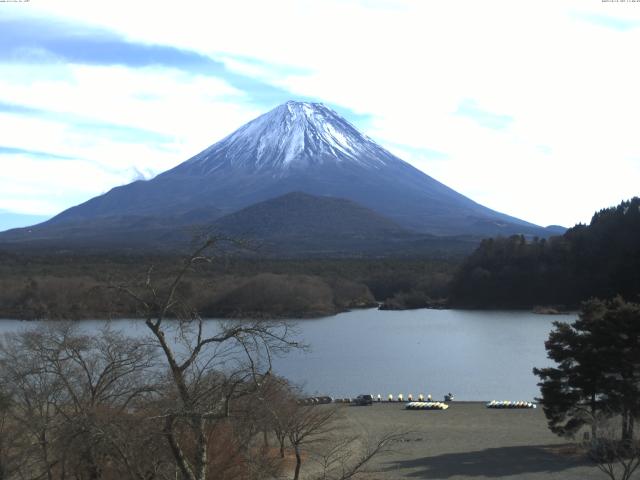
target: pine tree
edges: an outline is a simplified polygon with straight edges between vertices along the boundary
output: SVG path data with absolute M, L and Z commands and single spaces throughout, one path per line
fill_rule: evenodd
M 640 305 L 626 302 L 619 297 L 611 301 L 605 302 L 596 299 L 584 302 L 578 320 L 571 324 L 557 322 L 545 345 L 548 357 L 556 362 L 558 366 L 546 368 L 534 368 L 534 373 L 540 377 L 543 408 L 550 428 L 553 432 L 563 436 L 572 436 L 585 425 L 591 425 L 593 439 L 597 437 L 597 415 L 620 415 L 622 422 L 622 440 L 633 438 L 634 418 L 640 416 Z

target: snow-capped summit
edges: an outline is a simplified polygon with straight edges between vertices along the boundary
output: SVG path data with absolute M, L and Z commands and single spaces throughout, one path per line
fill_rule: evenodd
M 289 101 L 251 121 L 228 136 L 205 150 L 184 164 L 181 171 L 206 175 L 226 167 L 241 168 L 247 170 L 272 170 L 273 174 L 293 168 L 303 168 L 328 162 L 336 163 L 345 162 L 353 162 L 364 167 L 377 168 L 392 160 L 392 155 L 360 132 L 351 124 L 331 109 L 320 103 L 313 103 Z

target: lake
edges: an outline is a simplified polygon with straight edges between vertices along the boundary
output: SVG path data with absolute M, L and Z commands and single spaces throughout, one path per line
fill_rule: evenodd
M 298 321 L 297 326 L 301 340 L 312 346 L 309 352 L 295 352 L 274 362 L 276 372 L 303 386 L 308 393 L 345 397 L 362 393 L 381 394 L 385 399 L 388 394 L 431 394 L 434 399 L 442 399 L 447 392 L 453 392 L 458 400 L 531 400 L 540 394 L 531 368 L 551 365 L 543 346 L 555 320 L 571 322 L 576 318 L 573 314 L 552 316 L 510 311 L 432 310 L 383 311 L 367 309 L 353 311 L 330 317 Z M 143 323 L 127 320 L 111 322 L 116 327 L 136 336 L 146 331 Z M 29 327 L 35 323 L 0 319 L 0 333 Z M 83 329 L 98 329 L 104 321 L 83 321 Z

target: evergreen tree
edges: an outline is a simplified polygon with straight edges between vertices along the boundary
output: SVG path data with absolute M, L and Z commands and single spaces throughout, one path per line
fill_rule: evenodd
M 630 303 L 625 302 L 621 297 L 616 297 L 613 301 L 607 302 L 591 301 L 586 304 L 594 307 L 583 311 L 580 321 L 585 323 L 583 328 L 591 333 L 600 362 L 600 368 L 606 380 L 607 396 L 607 406 L 609 410 L 620 414 L 622 422 L 622 440 L 630 440 L 633 436 L 634 420 L 640 416 L 640 304 Z
M 474 252 L 463 263 L 452 281 L 450 297 L 452 305 L 467 307 L 531 308 L 537 305 L 557 305 L 577 308 L 581 300 L 592 297 L 612 298 L 619 293 L 629 300 L 637 301 L 640 288 L 640 198 L 636 197 L 617 206 L 602 210 L 594 215 L 590 225 L 576 225 L 561 236 L 552 237 L 544 241 L 528 240 L 521 236 L 484 240 Z
M 557 363 L 556 367 L 533 369 L 540 379 L 543 407 L 551 431 L 560 435 L 571 436 L 586 424 L 591 425 L 593 438 L 597 437 L 596 427 L 598 415 L 620 415 L 622 420 L 622 440 L 629 439 L 633 436 L 634 419 L 640 415 L 640 305 L 625 302 L 619 297 L 611 301 L 592 300 L 584 302 L 578 320 L 571 324 L 557 322 L 545 345 L 549 358 Z

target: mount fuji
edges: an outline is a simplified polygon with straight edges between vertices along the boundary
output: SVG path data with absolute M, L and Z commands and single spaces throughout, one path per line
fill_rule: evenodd
M 551 232 L 541 227 L 485 207 L 458 193 L 395 156 L 362 133 L 346 120 L 323 104 L 290 101 L 275 108 L 241 127 L 233 133 L 188 160 L 148 181 L 140 181 L 114 188 L 107 193 L 64 211 L 50 220 L 32 227 L 11 230 L 0 235 L 0 242 L 22 243 L 39 242 L 74 245 L 97 241 L 105 246 L 126 246 L 133 244 L 160 243 L 169 232 L 197 225 L 229 226 L 230 219 L 244 218 L 241 211 L 253 205 L 296 192 L 322 199 L 328 198 L 346 200 L 335 205 L 348 205 L 352 216 L 354 204 L 369 212 L 367 218 L 379 218 L 387 227 L 392 223 L 395 236 L 401 231 L 411 235 L 454 236 L 477 237 L 518 234 L 548 236 Z M 286 217 L 280 202 L 278 211 Z M 336 207 L 335 216 L 340 214 L 340 208 Z M 314 215 L 312 207 L 307 214 Z

